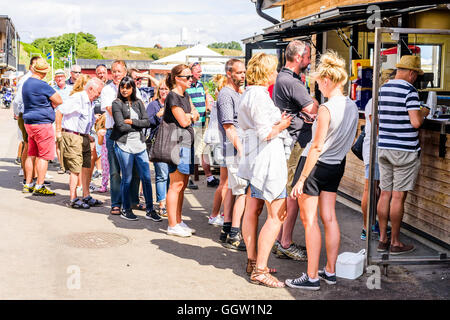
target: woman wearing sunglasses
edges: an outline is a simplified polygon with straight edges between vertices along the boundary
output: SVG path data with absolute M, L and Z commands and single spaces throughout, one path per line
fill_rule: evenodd
M 182 208 L 184 197 L 184 191 L 187 186 L 190 174 L 194 174 L 194 133 L 192 124 L 199 119 L 199 113 L 193 105 L 185 89 L 190 88 L 192 81 L 192 74 L 190 69 L 187 65 L 181 64 L 173 68 L 167 78 L 166 83 L 170 90 L 165 102 L 165 110 L 163 118 L 167 123 L 175 123 L 180 130 L 177 132 L 183 137 L 180 149 L 178 165 L 173 164 L 169 164 L 169 177 L 170 183 L 166 198 L 166 202 L 168 218 L 167 234 L 183 237 L 189 237 L 196 231 L 188 227 L 182 220 Z

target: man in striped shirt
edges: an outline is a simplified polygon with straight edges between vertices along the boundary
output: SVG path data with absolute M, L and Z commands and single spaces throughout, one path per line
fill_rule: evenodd
M 404 211 L 404 204 L 408 191 L 414 189 L 420 166 L 419 153 L 420 149 L 418 131 L 430 109 L 421 108 L 417 91 L 412 84 L 416 81 L 418 74 L 422 76 L 423 72 L 420 67 L 420 56 L 403 56 L 396 66 L 397 70 L 395 79 L 389 81 L 380 88 L 379 95 L 379 133 L 378 154 L 380 173 L 380 183 L 381 193 L 377 208 L 380 230 L 380 238 L 377 252 L 385 252 L 389 249 L 389 254 L 396 255 L 414 251 L 414 245 L 404 244 L 399 240 L 400 226 Z M 389 244 L 387 236 L 387 224 L 389 219 L 391 223 L 391 239 Z
M 194 140 L 195 154 L 196 158 L 201 162 L 207 181 L 207 187 L 217 187 L 219 184 L 219 180 L 212 175 L 207 152 L 209 149 L 206 145 L 203 138 L 206 127 L 206 113 L 211 110 L 206 94 L 203 84 L 199 81 L 202 75 L 202 70 L 201 65 L 197 62 L 190 65 L 193 77 L 191 88 L 186 89 L 186 91 L 189 95 L 200 116 L 199 120 L 193 124 L 194 132 L 195 136 Z M 199 189 L 190 179 L 189 181 L 188 188 L 193 189 Z

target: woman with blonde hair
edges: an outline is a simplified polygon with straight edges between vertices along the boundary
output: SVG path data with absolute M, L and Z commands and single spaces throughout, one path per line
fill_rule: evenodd
M 238 122 L 243 135 L 243 152 L 239 164 L 238 176 L 250 182 L 250 187 L 242 224 L 242 233 L 247 251 L 247 266 L 246 270 L 252 283 L 263 285 L 274 288 L 283 288 L 285 284 L 270 274 L 275 271 L 268 268 L 267 264 L 271 249 L 286 216 L 286 196 L 287 170 L 284 146 L 282 137 L 288 135 L 285 129 L 291 124 L 291 117 L 282 112 L 274 105 L 267 88 L 276 81 L 278 60 L 275 56 L 259 53 L 250 59 L 247 68 L 246 78 L 248 86 L 241 97 L 238 116 Z M 265 202 L 268 213 L 267 219 L 257 239 L 258 220 L 261 209 Z
M 77 92 L 79 92 L 83 91 L 87 83 L 91 78 L 91 76 L 86 74 L 81 74 L 74 84 L 72 90 L 70 94 L 70 96 Z
M 192 126 L 200 117 L 198 112 L 192 103 L 186 89 L 191 87 L 193 76 L 190 68 L 187 65 L 181 64 L 172 68 L 171 72 L 166 81 L 170 91 L 165 101 L 163 118 L 166 123 L 175 123 L 182 133 L 183 140 L 180 147 L 179 160 L 178 164 L 169 163 L 169 177 L 170 183 L 167 195 L 166 202 L 168 218 L 168 225 L 167 234 L 183 237 L 190 237 L 195 230 L 187 226 L 182 220 L 182 208 L 184 197 L 184 191 L 187 186 L 190 174 L 194 173 L 194 131 Z
M 308 143 L 299 161 L 294 178 L 291 196 L 298 198 L 301 219 L 304 225 L 308 260 L 307 267 L 307 274 L 303 273 L 299 278 L 284 281 L 289 287 L 310 290 L 320 290 L 319 278 L 323 279 L 328 284 L 336 284 L 335 268 L 340 242 L 340 232 L 335 211 L 336 193 L 345 168 L 345 158 L 353 143 L 356 132 L 358 120 L 358 110 L 356 104 L 343 94 L 343 88 L 348 78 L 345 68 L 345 61 L 335 52 L 330 50 L 321 56 L 319 65 L 314 77 L 318 83 L 320 92 L 329 100 L 318 107 L 318 115 L 312 127 L 313 140 Z M 317 213 L 318 207 L 324 227 L 327 258 L 327 265 L 319 271 L 319 262 L 321 247 L 321 232 L 318 224 Z

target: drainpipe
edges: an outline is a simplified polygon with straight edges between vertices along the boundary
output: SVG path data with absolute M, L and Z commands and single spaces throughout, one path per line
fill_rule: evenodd
M 259 16 L 265 19 L 274 24 L 278 24 L 281 22 L 276 19 L 268 15 L 263 12 L 262 11 L 262 6 L 263 0 L 256 0 L 256 4 L 255 2 L 256 7 L 256 11 Z

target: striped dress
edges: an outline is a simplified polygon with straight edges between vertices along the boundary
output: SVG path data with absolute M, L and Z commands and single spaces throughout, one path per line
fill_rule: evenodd
M 379 141 L 378 148 L 412 152 L 420 150 L 418 135 L 418 129 L 414 128 L 411 124 L 408 111 L 413 110 L 420 110 L 420 104 L 417 90 L 411 84 L 404 80 L 398 79 L 394 79 L 383 85 L 379 91 Z

